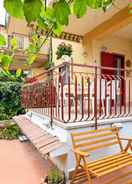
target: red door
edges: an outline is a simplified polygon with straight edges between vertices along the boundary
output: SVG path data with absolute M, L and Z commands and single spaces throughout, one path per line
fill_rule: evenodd
M 101 67 L 107 67 L 114 68 L 115 67 L 114 58 L 113 54 L 104 52 L 101 52 Z M 114 75 L 114 70 L 102 69 L 101 72 L 101 74 L 106 75 Z
M 120 72 L 120 68 L 121 69 L 124 69 L 124 56 L 116 54 L 104 52 L 101 52 L 101 67 L 116 68 L 118 68 L 119 70 L 116 71 L 117 70 L 107 69 L 102 69 L 101 71 L 102 77 L 103 75 L 105 76 L 101 78 L 105 78 L 104 77 L 108 80 L 110 80 L 108 76 L 107 78 L 107 75 L 113 75 L 111 76 L 119 75 L 123 77 L 124 77 L 124 71 L 122 71 Z M 124 100 L 125 90 L 124 85 L 125 87 L 125 80 L 122 80 L 121 78 L 121 85 L 120 83 L 121 87 L 121 92 L 120 92 L 122 96 L 122 105 L 124 104 Z

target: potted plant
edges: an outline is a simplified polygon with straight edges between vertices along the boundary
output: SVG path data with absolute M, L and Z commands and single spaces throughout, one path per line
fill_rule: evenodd
M 63 62 L 71 62 L 72 49 L 72 45 L 70 44 L 65 44 L 63 41 L 62 43 L 58 45 L 57 52 L 56 51 L 57 59 L 62 59 Z
M 46 184 L 65 184 L 65 178 L 63 173 L 57 168 L 52 168 L 49 172 L 47 177 L 46 178 L 44 182 Z

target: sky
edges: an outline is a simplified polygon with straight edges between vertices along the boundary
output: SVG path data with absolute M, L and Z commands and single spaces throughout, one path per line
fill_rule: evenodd
M 0 24 L 4 25 L 5 23 L 5 11 L 3 7 L 3 0 L 0 0 Z

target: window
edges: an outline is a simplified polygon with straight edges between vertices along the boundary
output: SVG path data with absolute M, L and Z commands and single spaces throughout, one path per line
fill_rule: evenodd
M 17 49 L 24 49 L 24 37 L 20 36 L 22 37 L 18 36 L 20 37 L 16 37 L 17 43 Z

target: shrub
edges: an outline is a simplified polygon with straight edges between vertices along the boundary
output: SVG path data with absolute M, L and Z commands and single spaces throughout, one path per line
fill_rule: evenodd
M 64 184 L 65 183 L 64 179 L 65 181 L 64 177 L 64 173 L 63 175 L 62 172 L 59 172 L 61 171 L 57 168 L 53 168 L 49 171 L 46 181 L 46 183 L 51 184 Z
M 21 107 L 20 96 L 21 83 L 17 82 L 12 82 L 6 81 L 8 82 L 0 82 L 0 120 L 11 119 L 13 116 L 24 113 L 24 109 Z
M 0 139 L 5 139 L 10 140 L 18 138 L 19 134 L 20 136 L 20 129 L 19 128 L 16 124 L 12 123 L 14 124 L 10 123 L 6 123 L 5 126 L 6 127 L 0 128 Z

